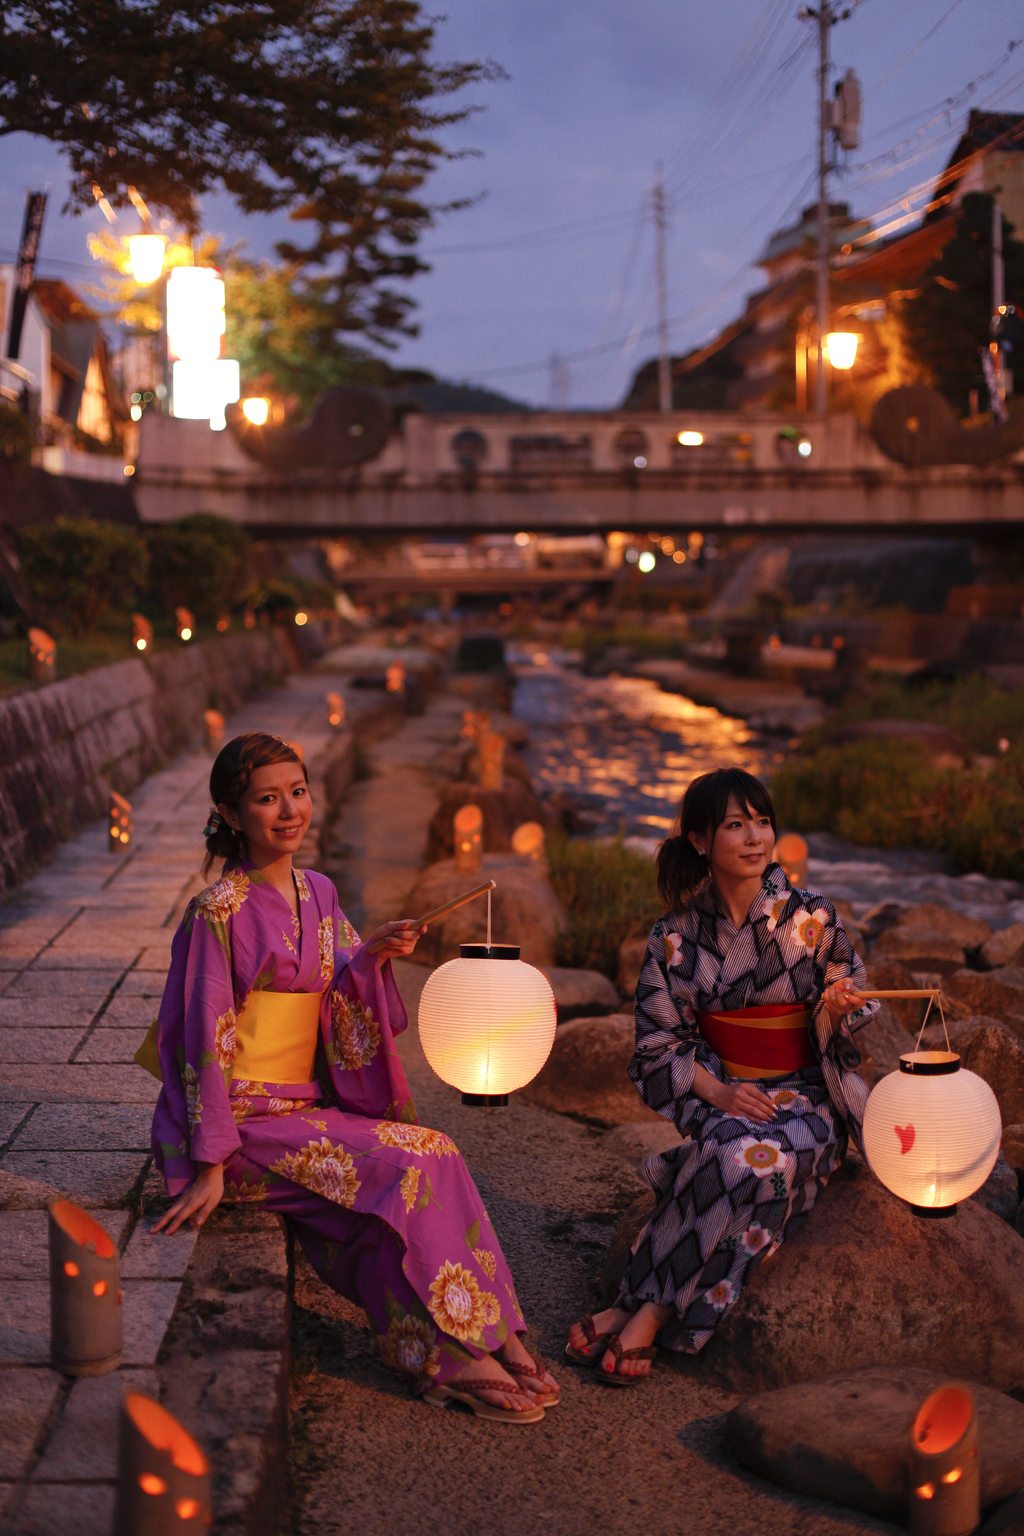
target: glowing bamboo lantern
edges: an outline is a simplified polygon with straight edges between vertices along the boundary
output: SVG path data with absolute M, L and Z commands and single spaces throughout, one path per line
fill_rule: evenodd
M 481 807 L 471 804 L 467 804 L 459 808 L 453 819 L 455 861 L 456 869 L 461 872 L 473 872 L 481 868 L 483 835 L 483 817 Z
M 512 852 L 538 862 L 542 859 L 544 852 L 545 833 L 540 823 L 529 821 L 519 825 L 513 833 L 511 840 Z
M 51 1335 L 51 1362 L 55 1370 L 74 1376 L 96 1376 L 116 1369 L 122 1358 L 122 1314 L 119 1257 L 110 1235 L 91 1215 L 67 1200 L 53 1200 L 48 1207 Z
M 787 833 L 778 839 L 775 849 L 775 859 L 782 867 L 787 878 L 792 885 L 801 888 L 806 887 L 807 873 L 808 847 L 806 841 L 797 833 Z
M 504 786 L 504 758 L 505 742 L 503 737 L 492 732 L 479 737 L 480 764 L 479 769 L 479 784 L 482 789 L 493 790 L 501 790 Z
M 230 614 L 221 614 L 216 621 L 216 628 L 218 633 L 227 633 L 230 628 Z
M 193 638 L 195 631 L 195 620 L 191 611 L 182 606 L 175 608 L 176 629 L 179 639 L 186 643 Z
M 109 812 L 110 822 L 108 845 L 111 851 L 119 853 L 124 851 L 130 846 L 133 829 L 132 808 L 129 801 L 115 791 L 111 791 Z
M 405 668 L 399 663 L 393 663 L 386 668 L 386 690 L 393 693 L 404 691 L 406 675 Z
M 966 1536 L 977 1528 L 980 1520 L 980 1473 L 976 1401 L 968 1385 L 950 1381 L 934 1391 L 923 1401 L 912 1422 L 910 1440 L 910 1530 L 925 1536 Z
M 151 622 L 140 614 L 136 613 L 132 615 L 133 633 L 133 645 L 140 653 L 152 649 L 153 639 L 153 630 Z
M 225 723 L 224 717 L 219 711 L 212 709 L 206 709 L 203 716 L 205 729 L 207 750 L 215 755 L 223 743 Z
M 29 675 L 31 680 L 44 682 L 52 680 L 55 676 L 56 642 L 48 633 L 37 627 L 30 627 L 28 631 L 29 653 Z
M 156 1401 L 139 1392 L 126 1392 L 122 1401 L 120 1425 L 118 1483 L 113 1536 L 204 1536 L 211 1522 L 209 1462 L 196 1442 L 178 1421 Z
M 880 1080 L 868 1099 L 863 1121 L 863 1148 L 872 1171 L 889 1190 L 910 1203 L 915 1216 L 942 1217 L 955 1215 L 957 1201 L 966 1199 L 984 1183 L 996 1162 L 1001 1138 L 1001 1116 L 995 1095 L 984 1079 L 961 1067 L 959 1054 L 948 1051 L 914 1051 L 901 1056 L 899 1069 Z
M 252 608 L 246 608 L 243 621 L 246 629 L 250 630 L 256 627 L 257 621 L 256 614 Z
M 477 740 L 490 732 L 490 714 L 486 711 L 465 710 L 463 714 L 462 737 L 466 739 Z
M 334 728 L 338 728 L 344 723 L 345 715 L 345 708 L 343 696 L 335 692 L 327 692 L 326 697 L 327 716 L 329 725 Z

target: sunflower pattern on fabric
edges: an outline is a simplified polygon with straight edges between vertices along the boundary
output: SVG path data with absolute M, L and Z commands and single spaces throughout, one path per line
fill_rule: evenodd
M 487 1304 L 473 1273 L 459 1262 L 445 1260 L 430 1287 L 429 1311 L 440 1329 L 460 1342 L 477 1338 L 487 1321 L 486 1315 L 491 1301 L 496 1304 L 496 1298 L 489 1296 Z
M 661 919 L 652 930 L 635 997 L 636 1049 L 627 1070 L 645 1103 L 673 1122 L 688 1141 L 645 1162 L 645 1175 L 658 1197 L 653 1216 L 638 1236 L 620 1285 L 619 1304 L 633 1311 L 645 1300 L 674 1307 L 675 1316 L 660 1330 L 659 1341 L 671 1348 L 696 1353 L 735 1303 L 754 1270 L 804 1218 L 844 1154 L 849 1133 L 858 1138 L 867 1091 L 854 1069 L 860 1062 L 851 1031 L 872 1016 L 878 1004 L 868 1003 L 849 1015 L 836 1033 L 820 1004 L 823 991 L 842 976 L 864 984 L 864 970 L 831 904 L 824 898 L 792 887 L 780 867 L 772 864 L 743 924 L 736 929 L 705 889 L 680 912 Z M 815 1016 L 809 1030 L 816 1063 L 784 1077 L 753 1082 L 774 1101 L 775 1119 L 759 1124 L 716 1109 L 693 1092 L 697 1065 L 725 1084 L 731 1081 L 719 1058 L 700 1034 L 696 1014 L 773 1004 L 805 1003 Z
M 320 965 L 320 975 L 325 985 L 331 984 L 334 974 L 334 918 L 328 915 L 321 920 L 318 930 Z
M 388 1332 L 377 1336 L 378 1346 L 386 1364 L 418 1382 L 428 1381 L 437 1374 L 440 1367 L 440 1351 L 436 1343 L 436 1332 L 432 1326 L 409 1314 L 392 1316 Z
M 328 1061 L 344 1070 L 357 1070 L 370 1064 L 373 1060 L 380 1044 L 380 1031 L 371 1011 L 358 1001 L 335 991 L 331 998 L 331 1038 L 327 1048 Z
M 240 911 L 249 894 L 250 882 L 246 874 L 238 869 L 230 869 L 214 884 L 206 888 L 193 899 L 194 913 L 202 917 L 225 950 L 229 949 L 227 930 L 227 920 Z
M 325 1135 L 321 1140 L 311 1142 L 302 1151 L 286 1155 L 271 1165 L 271 1170 L 321 1195 L 336 1204 L 350 1208 L 360 1187 L 352 1157 L 341 1147 L 336 1147 Z
M 236 1016 L 233 1009 L 229 1009 L 217 1018 L 215 1024 L 215 1051 L 217 1062 L 225 1076 L 225 1081 L 230 1084 L 232 1071 L 236 1050 Z
M 415 1156 L 434 1154 L 441 1156 L 457 1154 L 457 1147 L 446 1134 L 423 1126 L 389 1121 L 384 1121 L 376 1127 L 377 1138 L 383 1146 L 405 1150 Z

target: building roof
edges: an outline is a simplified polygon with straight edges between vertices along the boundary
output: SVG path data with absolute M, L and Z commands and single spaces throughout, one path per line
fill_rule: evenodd
M 787 255 L 799 251 L 809 244 L 816 244 L 818 227 L 817 218 L 819 204 L 815 203 L 803 209 L 799 222 L 776 231 L 771 235 L 763 252 L 756 260 L 756 266 L 770 266 Z M 856 221 L 851 218 L 848 203 L 829 203 L 830 231 L 833 245 L 837 246 L 847 242 L 853 233 L 866 233 L 871 226 L 865 221 Z

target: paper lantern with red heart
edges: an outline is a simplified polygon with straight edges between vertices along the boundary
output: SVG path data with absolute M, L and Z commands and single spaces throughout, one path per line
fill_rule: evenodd
M 901 1055 L 899 1069 L 879 1081 L 868 1099 L 863 1122 L 863 1148 L 873 1172 L 888 1189 L 909 1202 L 916 1216 L 953 1216 L 958 1201 L 968 1198 L 984 1183 L 996 1162 L 1001 1138 L 1001 1116 L 995 1095 L 984 1079 L 961 1067 L 959 1055 L 952 1051 L 915 1051 Z

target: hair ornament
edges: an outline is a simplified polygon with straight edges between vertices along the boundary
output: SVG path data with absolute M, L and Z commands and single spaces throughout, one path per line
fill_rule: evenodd
M 215 835 L 225 824 L 223 818 L 216 809 L 211 809 L 205 826 L 202 835 L 208 837 Z

